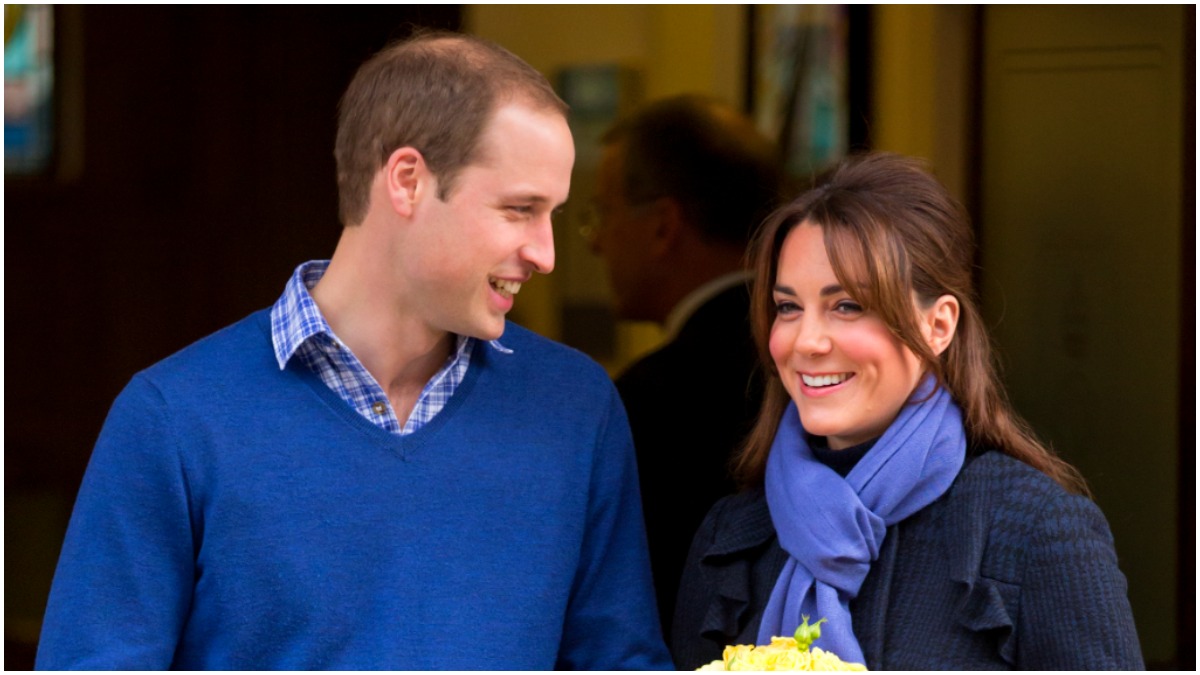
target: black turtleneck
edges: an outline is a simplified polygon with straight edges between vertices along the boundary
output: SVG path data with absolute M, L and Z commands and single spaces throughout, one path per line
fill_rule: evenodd
M 836 472 L 844 478 L 873 446 L 879 438 L 840 450 L 833 450 L 829 448 L 827 438 L 823 436 L 808 435 L 807 440 L 815 458 Z

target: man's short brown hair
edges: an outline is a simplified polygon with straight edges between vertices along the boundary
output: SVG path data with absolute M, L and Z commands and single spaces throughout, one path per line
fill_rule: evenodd
M 373 177 L 395 149 L 409 146 L 419 151 L 439 182 L 438 197 L 444 200 L 452 190 L 458 173 L 477 159 L 480 137 L 493 112 L 503 103 L 516 101 L 566 114 L 567 108 L 541 73 L 504 48 L 480 38 L 449 32 L 427 31 L 382 49 L 360 67 L 340 101 L 335 151 L 339 197 L 339 217 L 344 225 L 357 225 L 366 217 Z

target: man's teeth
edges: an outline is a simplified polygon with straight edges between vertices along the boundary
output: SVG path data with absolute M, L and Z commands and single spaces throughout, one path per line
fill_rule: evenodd
M 522 285 L 521 282 L 496 279 L 490 279 L 491 285 L 503 296 L 509 298 L 518 293 Z
M 824 387 L 842 383 L 850 377 L 851 373 L 841 373 L 843 374 L 816 376 L 802 374 L 801 377 L 805 385 L 812 387 Z

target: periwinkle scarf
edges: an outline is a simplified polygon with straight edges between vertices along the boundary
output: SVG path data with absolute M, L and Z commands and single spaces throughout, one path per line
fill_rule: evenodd
M 856 597 L 873 561 L 877 559 L 888 528 L 936 500 L 948 489 L 964 463 L 966 444 L 961 412 L 945 389 L 937 386 L 933 376 L 926 376 L 890 427 L 844 479 L 817 459 L 809 449 L 794 401 L 785 410 L 768 457 L 765 478 L 766 501 L 782 547 L 789 556 L 766 605 L 758 636 L 758 644 L 767 644 L 772 636 L 792 636 L 805 614 L 814 622 L 826 617 L 817 646 L 847 661 L 863 663 L 863 654 L 852 628 L 848 602 Z

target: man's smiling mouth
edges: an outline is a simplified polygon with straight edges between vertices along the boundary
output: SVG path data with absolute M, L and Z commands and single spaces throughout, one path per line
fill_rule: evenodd
M 518 293 L 522 285 L 522 282 L 505 280 L 494 278 L 489 278 L 489 282 L 494 289 L 503 297 L 507 298 L 511 298 Z

